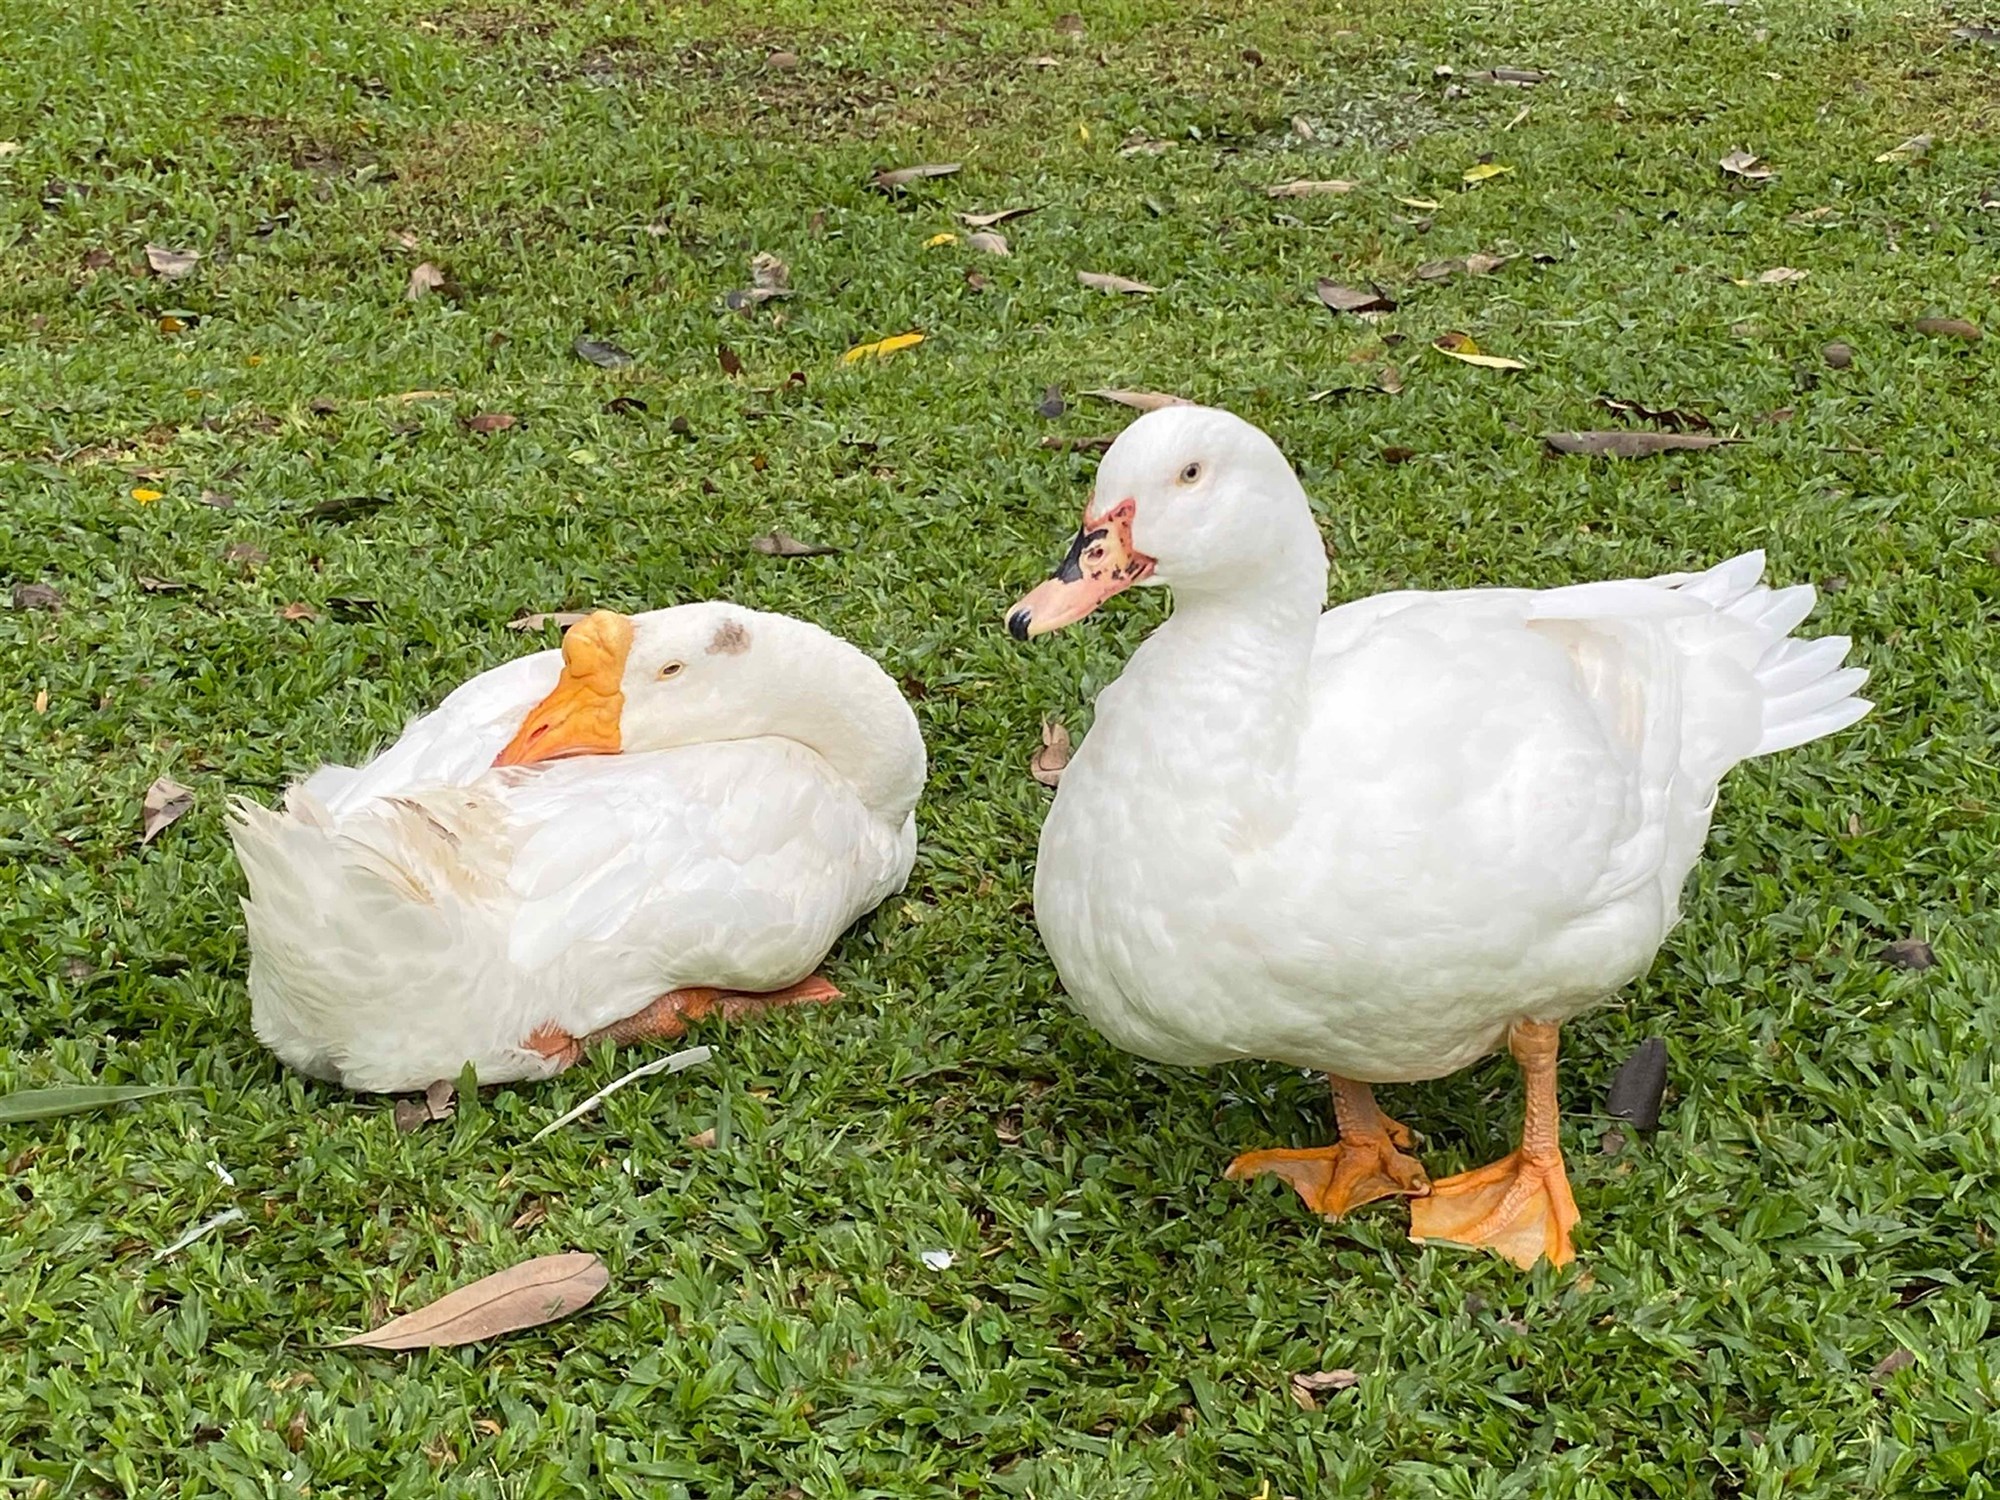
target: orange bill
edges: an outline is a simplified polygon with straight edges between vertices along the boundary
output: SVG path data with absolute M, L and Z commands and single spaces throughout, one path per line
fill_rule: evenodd
M 631 619 L 611 611 L 595 611 L 569 629 L 562 644 L 564 663 L 557 685 L 528 716 L 518 732 L 495 759 L 494 766 L 526 765 L 586 754 L 615 754 L 621 749 L 622 680 L 634 633 Z
M 1008 630 L 1021 641 L 1044 634 L 1084 618 L 1107 599 L 1150 576 L 1156 565 L 1154 559 L 1136 551 L 1132 544 L 1132 525 L 1137 503 L 1128 498 L 1094 521 L 1086 511 L 1084 524 L 1053 576 L 1014 604 L 1007 616 Z

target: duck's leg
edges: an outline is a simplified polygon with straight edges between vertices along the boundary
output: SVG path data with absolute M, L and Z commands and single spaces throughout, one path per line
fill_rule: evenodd
M 1406 1150 L 1415 1143 L 1410 1130 L 1380 1112 L 1369 1085 L 1330 1074 L 1339 1141 L 1320 1148 L 1260 1150 L 1242 1154 L 1231 1162 L 1224 1175 L 1232 1181 L 1269 1173 L 1285 1178 L 1313 1211 L 1335 1218 L 1362 1204 L 1392 1195 L 1419 1196 L 1431 1190 L 1421 1164 Z
M 1497 1163 L 1436 1182 L 1429 1197 L 1413 1205 L 1411 1238 L 1419 1243 L 1432 1240 L 1489 1248 L 1527 1269 L 1544 1256 L 1559 1267 L 1575 1258 L 1569 1234 L 1579 1217 L 1567 1179 L 1560 1147 L 1556 1079 L 1559 1028 L 1555 1023 L 1521 1022 L 1512 1028 L 1508 1042 L 1526 1083 L 1526 1102 L 1520 1147 Z
M 579 1038 L 548 1025 L 538 1029 L 525 1044 L 546 1056 L 561 1058 L 561 1069 L 573 1065 L 593 1046 L 607 1040 L 622 1046 L 642 1041 L 678 1039 L 691 1023 L 717 1012 L 732 1020 L 781 1006 L 825 1002 L 840 998 L 843 994 L 822 975 L 815 974 L 798 984 L 773 992 L 744 992 L 705 987 L 688 987 L 667 992 L 636 1013 Z

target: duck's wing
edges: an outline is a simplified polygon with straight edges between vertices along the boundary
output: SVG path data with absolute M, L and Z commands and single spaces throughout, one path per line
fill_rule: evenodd
M 563 664 L 560 650 L 548 650 L 512 660 L 469 680 L 446 697 L 435 710 L 414 720 L 392 746 L 361 767 L 323 766 L 302 782 L 302 791 L 324 812 L 338 820 L 375 800 L 427 788 L 465 786 L 484 774 L 532 709 L 554 688 Z

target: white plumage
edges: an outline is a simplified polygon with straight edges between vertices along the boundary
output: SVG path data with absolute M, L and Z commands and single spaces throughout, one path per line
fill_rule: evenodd
M 740 991 L 776 991 L 809 975 L 845 928 L 903 885 L 915 856 L 914 809 L 926 768 L 916 720 L 889 677 L 854 647 L 801 620 L 702 603 L 632 617 L 622 676 L 622 751 L 495 768 L 494 761 L 563 679 L 564 654 L 548 650 L 470 680 L 366 767 L 325 767 L 291 790 L 280 812 L 239 800 L 231 827 L 247 878 L 253 1020 L 260 1039 L 299 1070 L 365 1091 L 415 1089 L 473 1062 L 483 1083 L 546 1076 L 565 1062 L 528 1042 L 545 1029 L 577 1039 L 636 1014 L 663 993 L 695 985 Z

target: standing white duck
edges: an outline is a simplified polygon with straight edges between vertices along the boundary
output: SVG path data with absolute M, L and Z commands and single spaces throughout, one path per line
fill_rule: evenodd
M 1643 973 L 1677 917 L 1678 895 L 1704 843 L 1720 777 L 1740 760 L 1804 743 L 1861 719 L 1863 670 L 1841 668 L 1847 639 L 1787 640 L 1815 601 L 1812 588 L 1765 589 L 1759 552 L 1701 573 L 1554 588 L 1387 593 L 1323 612 L 1327 561 L 1306 495 L 1268 436 L 1227 412 L 1180 406 L 1138 418 L 1105 454 L 1079 536 L 1055 576 L 1013 606 L 1008 627 L 1022 640 L 1071 623 L 1131 584 L 1170 584 L 1176 608 L 1098 698 L 1094 725 L 1065 772 L 1042 833 L 1034 896 L 1039 926 L 1071 1002 L 1116 1044 L 1159 1061 L 1194 1065 L 1259 1057 L 1330 1074 L 1340 1141 L 1318 1149 L 1254 1151 L 1234 1160 L 1227 1175 L 1282 1174 L 1313 1209 L 1331 1216 L 1390 1193 L 1414 1197 L 1412 1238 L 1490 1247 L 1521 1265 L 1569 1261 L 1575 1212 L 1560 1151 L 1555 1080 L 1558 1026 Z M 1431 1184 L 1412 1155 L 1410 1132 L 1378 1111 L 1370 1084 L 1437 1078 L 1505 1045 L 1523 1070 L 1528 1095 L 1520 1148 L 1496 1164 Z
M 357 1090 L 395 1092 L 454 1076 L 470 1061 L 483 1083 L 546 1077 L 573 1063 L 593 1041 L 678 1036 L 691 1018 L 837 996 L 813 971 L 845 928 L 904 885 L 915 856 L 914 810 L 927 770 L 917 721 L 892 680 L 861 651 L 812 624 L 716 601 L 627 616 L 600 610 L 572 626 L 562 645 L 474 677 L 364 768 L 325 767 L 288 792 L 282 812 L 238 800 L 231 829 L 249 884 L 250 991 L 256 1035 L 294 1068 Z

